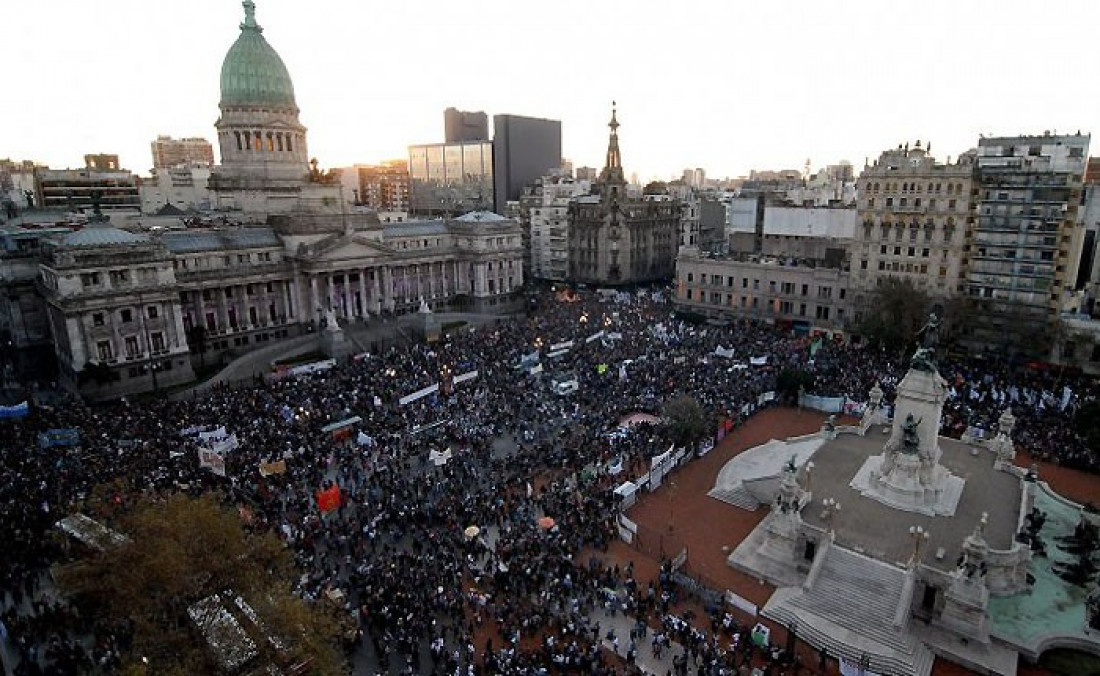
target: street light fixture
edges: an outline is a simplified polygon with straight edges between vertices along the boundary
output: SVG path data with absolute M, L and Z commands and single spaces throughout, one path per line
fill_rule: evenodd
M 841 505 L 836 499 L 831 497 L 825 499 L 822 503 L 824 508 L 822 513 L 822 517 L 826 522 L 827 532 L 832 533 L 834 532 L 833 524 L 836 513 L 840 511 Z
M 930 533 L 918 525 L 919 526 L 910 526 L 909 531 L 910 536 L 913 541 L 914 545 L 913 553 L 910 562 L 910 566 L 915 566 L 919 563 L 921 547 L 923 543 L 927 541 L 930 537 Z

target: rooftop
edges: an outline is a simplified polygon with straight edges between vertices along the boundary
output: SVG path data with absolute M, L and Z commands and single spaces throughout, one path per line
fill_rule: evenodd
M 171 253 L 181 253 L 267 247 L 281 247 L 282 243 L 271 228 L 246 228 L 195 230 L 165 232 L 160 239 Z
M 63 247 L 83 247 L 129 245 L 145 243 L 150 241 L 149 235 L 131 233 L 114 227 L 99 225 L 87 227 L 64 236 L 61 241 Z

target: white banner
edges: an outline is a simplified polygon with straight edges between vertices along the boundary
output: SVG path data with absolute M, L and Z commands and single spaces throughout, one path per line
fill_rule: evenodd
M 762 356 L 760 357 L 754 357 L 750 358 L 750 364 L 754 366 L 762 366 L 767 364 L 768 358 L 767 356 Z
M 454 377 L 453 382 L 454 384 L 458 384 L 476 378 L 479 374 L 478 370 L 472 370 L 474 371 L 467 372 Z
M 198 452 L 199 456 L 200 467 L 207 469 L 220 476 L 226 477 L 225 461 L 222 455 L 212 450 L 199 448 Z
M 232 451 L 239 447 L 239 443 L 235 434 L 211 443 L 210 448 L 211 451 L 219 455 L 223 455 L 228 452 Z
M 214 430 L 202 432 L 198 432 L 198 436 L 200 443 L 204 443 L 208 444 L 223 440 L 229 436 L 224 425 Z
M 331 359 L 304 364 L 292 368 L 287 371 L 287 375 L 293 376 L 324 371 L 332 368 L 336 365 L 336 361 Z
M 585 339 L 585 344 L 590 343 L 595 341 L 603 337 L 605 333 L 604 330 L 601 330 L 596 333 L 589 336 Z
M 730 590 L 726 590 L 725 599 L 727 603 L 755 618 L 758 613 L 758 607 L 753 603 L 741 596 Z
M 841 658 L 839 662 L 840 664 L 840 672 L 842 676 L 881 676 L 876 672 L 871 671 L 868 669 L 863 669 L 857 664 L 851 663 Z
M 569 350 L 573 347 L 574 341 L 570 340 L 550 345 L 549 350 L 552 352 Z
M 543 373 L 543 365 L 540 363 L 531 368 L 529 372 L 530 375 L 537 375 Z
M 438 383 L 430 386 L 400 398 L 398 403 L 401 405 L 405 405 L 434 393 L 438 391 L 439 387 Z
M 725 348 L 720 345 L 714 351 L 715 355 L 729 359 L 734 357 L 734 350 L 731 348 Z

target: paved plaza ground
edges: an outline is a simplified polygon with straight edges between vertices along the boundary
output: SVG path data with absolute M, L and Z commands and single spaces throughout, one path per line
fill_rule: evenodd
M 765 518 L 767 508 L 749 512 L 707 496 L 720 470 L 730 458 L 745 450 L 773 439 L 810 433 L 819 430 L 826 416 L 820 412 L 785 408 L 770 408 L 759 413 L 729 436 L 710 453 L 683 466 L 656 491 L 642 495 L 627 515 L 638 524 L 642 541 L 639 547 L 616 541 L 609 549 L 606 559 L 624 566 L 633 561 L 637 579 L 644 582 L 657 577 L 661 554 L 660 547 L 645 542 L 645 535 L 663 540 L 665 553 L 678 551 L 681 546 L 689 551 L 684 571 L 713 589 L 731 589 L 762 608 L 775 588 L 728 566 L 726 560 L 731 550 Z M 1100 492 L 1100 477 L 1046 463 L 1039 463 L 1040 479 L 1049 482 L 1055 491 L 1078 502 L 1095 501 Z M 932 671 L 934 676 L 951 676 L 974 673 L 970 670 L 937 658 Z M 1052 674 L 1044 668 L 1021 661 L 1018 672 L 1022 676 L 1039 676 Z M 817 652 L 801 642 L 798 648 L 803 664 L 817 666 Z M 780 645 L 786 642 L 785 628 L 772 625 L 772 641 Z M 1033 461 L 1025 452 L 1017 456 L 1017 464 L 1028 468 Z M 839 674 L 837 662 L 830 661 L 826 674 Z M 738 621 L 743 623 L 756 619 L 735 610 Z

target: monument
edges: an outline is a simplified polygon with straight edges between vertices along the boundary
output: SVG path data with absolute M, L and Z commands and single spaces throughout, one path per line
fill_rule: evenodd
M 325 313 L 325 324 L 321 331 L 320 339 L 321 349 L 330 359 L 339 359 L 348 356 L 351 352 L 351 347 L 331 308 Z
M 925 328 L 923 344 L 913 355 L 908 372 L 898 386 L 891 434 L 880 455 L 868 458 L 850 484 L 863 495 L 899 509 L 931 515 L 954 515 L 966 481 L 955 476 L 939 463 L 942 453 L 938 441 L 944 403 L 949 387 L 936 368 L 934 357 L 938 332 L 938 320 L 932 314 Z
M 423 338 L 426 342 L 430 343 L 438 341 L 441 335 L 441 329 L 438 319 L 429 306 L 423 297 L 421 297 L 419 310 L 416 315 L 414 327 L 418 335 Z
M 874 384 L 858 425 L 827 419 L 817 434 L 771 441 L 736 455 L 720 471 L 710 495 L 740 509 L 769 505 L 772 512 L 730 552 L 727 564 L 777 587 L 760 614 L 783 625 L 798 624 L 798 635 L 816 647 L 873 673 L 901 676 L 928 676 L 936 654 L 984 673 L 1014 674 L 1019 653 L 1036 660 L 1055 635 L 1081 641 L 1100 623 L 1100 592 L 1069 604 L 1037 603 L 1030 598 L 1063 598 L 1046 559 L 1033 560 L 1040 524 L 1018 533 L 1036 504 L 1053 514 L 1074 508 L 1012 462 L 1015 418 L 1006 410 L 997 422 L 998 434 L 989 440 L 958 440 L 940 436 L 942 416 L 950 391 L 936 364 L 939 321 L 933 314 L 925 325 L 904 377 L 897 384 L 891 419 L 882 386 Z M 800 464 L 805 478 L 805 490 L 796 479 Z M 1053 526 L 1065 532 L 1065 513 Z M 809 492 L 809 469 L 813 470 L 813 494 Z M 781 470 L 778 458 L 792 458 Z

